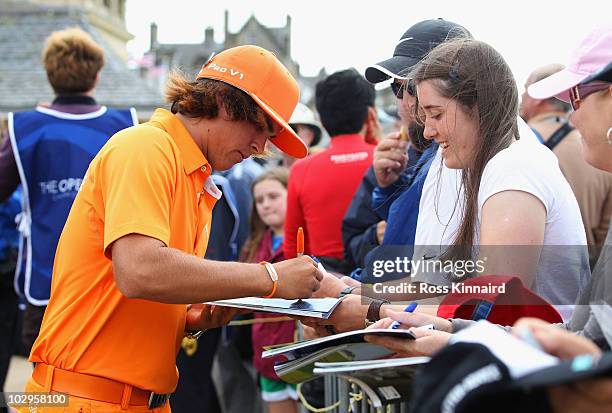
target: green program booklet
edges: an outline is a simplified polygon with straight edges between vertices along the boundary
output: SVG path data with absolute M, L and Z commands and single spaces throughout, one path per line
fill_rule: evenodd
M 265 358 L 280 356 L 284 360 L 277 363 L 274 368 L 278 376 L 284 381 L 295 384 L 310 380 L 316 377 L 314 370 L 315 362 L 340 362 L 344 363 L 358 361 L 377 360 L 387 358 L 393 354 L 391 351 L 381 346 L 366 342 L 363 338 L 367 335 L 390 336 L 395 338 L 414 339 L 414 335 L 406 330 L 374 329 L 358 330 L 287 345 L 270 347 L 261 356 Z

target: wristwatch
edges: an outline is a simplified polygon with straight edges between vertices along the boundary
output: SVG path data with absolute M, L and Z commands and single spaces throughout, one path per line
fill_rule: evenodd
M 339 293 L 338 298 L 342 298 L 350 293 L 358 287 L 355 286 L 347 286 Z
M 372 299 L 369 305 L 366 318 L 366 321 L 370 322 L 370 324 L 380 320 L 380 309 L 384 303 L 389 305 L 390 301 L 381 299 Z

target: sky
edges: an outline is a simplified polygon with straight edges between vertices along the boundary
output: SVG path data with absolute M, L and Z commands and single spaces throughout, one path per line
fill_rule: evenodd
M 284 26 L 287 14 L 292 16 L 292 56 L 299 64 L 303 75 L 314 75 L 324 66 L 329 73 L 353 66 L 363 74 L 366 67 L 392 56 L 394 46 L 408 27 L 422 20 L 439 17 L 459 23 L 471 31 L 474 37 L 490 44 L 502 54 L 512 69 L 518 85 L 523 85 L 530 72 L 537 67 L 555 62 L 565 63 L 569 60 L 571 51 L 593 28 L 612 26 L 612 1 L 604 0 L 558 1 L 542 0 L 487 1 L 481 0 L 385 1 L 333 0 L 272 1 L 266 0 L 247 1 L 235 0 L 214 1 L 194 0 L 153 1 L 149 0 L 127 0 L 126 11 L 127 30 L 136 37 L 128 45 L 128 50 L 136 59 L 149 49 L 149 27 L 151 22 L 157 23 L 159 43 L 199 43 L 203 42 L 205 27 L 214 27 L 216 42 L 223 41 L 224 10 L 229 9 L 229 28 L 231 32 L 237 32 L 252 14 L 263 24 L 274 27 Z

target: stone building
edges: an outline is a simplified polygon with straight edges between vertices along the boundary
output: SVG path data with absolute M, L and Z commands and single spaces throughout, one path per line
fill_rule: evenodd
M 96 90 L 95 97 L 101 104 L 120 108 L 132 106 L 136 108 L 141 119 L 147 119 L 155 107 L 163 105 L 163 98 L 157 89 L 151 87 L 134 71 L 128 69 L 126 43 L 133 37 L 126 31 L 125 18 L 125 0 L 0 0 L 0 117 L 5 118 L 6 112 L 32 109 L 38 102 L 51 102 L 55 96 L 48 83 L 41 59 L 41 54 L 45 38 L 53 31 L 76 26 L 86 31 L 104 48 L 106 63 L 101 73 L 100 82 Z
M 224 16 L 224 33 L 222 42 L 216 42 L 214 29 L 210 27 L 205 28 L 203 39 L 200 43 L 172 44 L 165 44 L 158 41 L 158 26 L 152 22 L 150 29 L 150 48 L 149 55 L 152 67 L 147 69 L 148 73 L 154 70 L 157 78 L 157 86 L 161 87 L 164 83 L 168 70 L 179 68 L 190 76 L 194 76 L 213 53 L 217 53 L 225 49 L 239 45 L 252 44 L 257 45 L 272 51 L 294 76 L 300 85 L 302 102 L 313 106 L 314 92 L 314 87 L 317 81 L 325 77 L 326 73 L 323 69 L 315 76 L 309 77 L 300 75 L 299 65 L 291 58 L 291 17 L 287 15 L 284 27 L 268 27 L 261 24 L 253 14 L 236 33 L 232 33 L 229 29 L 229 13 L 226 9 Z

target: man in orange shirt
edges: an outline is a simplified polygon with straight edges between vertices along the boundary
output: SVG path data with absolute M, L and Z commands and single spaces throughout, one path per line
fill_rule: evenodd
M 171 411 L 167 402 L 177 383 L 176 354 L 184 335 L 227 323 L 236 311 L 198 304 L 188 308 L 186 304 L 246 296 L 271 296 L 290 299 L 310 297 L 322 277 L 309 256 L 269 265 L 220 262 L 201 259 L 206 251 L 213 205 L 222 195 L 210 177 L 212 170 L 224 170 L 254 154 L 263 152 L 268 139 L 291 156 L 304 157 L 308 149 L 287 124 L 299 97 L 298 85 L 287 70 L 270 52 L 256 46 L 241 46 L 220 53 L 206 63 L 194 82 L 173 73 L 168 83 L 166 94 L 172 110 L 158 109 L 149 122 L 122 131 L 113 136 L 90 164 L 59 241 L 54 267 L 51 295 L 40 332 L 29 358 L 37 365 L 26 387 L 27 392 L 61 392 L 70 394 L 69 412 L 124 411 Z

